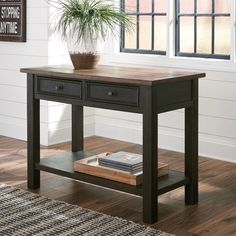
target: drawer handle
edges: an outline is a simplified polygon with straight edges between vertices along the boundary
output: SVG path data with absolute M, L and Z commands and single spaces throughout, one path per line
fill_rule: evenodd
M 62 91 L 63 89 L 63 85 L 58 85 L 55 87 L 56 91 Z
M 116 92 L 109 91 L 107 94 L 108 96 L 112 96 L 116 95 Z

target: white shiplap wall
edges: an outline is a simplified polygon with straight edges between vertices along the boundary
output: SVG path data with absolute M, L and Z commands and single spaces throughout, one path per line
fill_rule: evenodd
M 49 15 L 50 10 L 45 0 L 27 0 L 27 43 L 14 43 L 0 42 L 0 135 L 4 135 L 21 139 L 26 139 L 26 82 L 25 75 L 18 72 L 21 67 L 39 66 L 49 64 L 57 64 L 68 62 L 68 56 L 65 48 L 55 36 L 49 34 Z M 200 70 L 207 72 L 207 78 L 200 81 L 200 154 L 207 156 L 236 162 L 236 73 L 233 66 L 229 73 L 225 68 L 221 71 L 219 60 L 215 67 L 219 67 L 212 70 L 208 67 L 207 63 L 202 63 L 201 67 L 206 66 Z M 142 119 L 141 115 L 121 112 L 105 111 L 98 109 L 94 109 L 86 109 L 85 128 L 85 134 L 90 135 L 94 134 L 128 141 L 138 143 L 142 143 Z M 41 102 L 41 130 L 42 144 L 50 144 L 70 140 L 70 132 L 71 128 L 70 117 L 70 106 L 52 102 Z M 182 110 L 159 115 L 159 147 L 175 150 L 183 151 L 183 127 L 184 123 Z M 114 60 L 117 55 L 109 55 L 109 45 L 107 53 L 102 62 L 108 64 L 117 64 Z M 161 58 L 154 66 L 165 66 L 165 59 Z M 127 59 L 128 62 L 136 63 L 140 55 L 137 55 L 133 60 Z M 184 61 L 181 65 L 182 68 L 192 68 Z M 192 69 L 197 70 L 197 65 L 194 65 Z M 122 64 L 126 60 L 122 60 L 118 63 Z M 170 66 L 176 66 L 174 61 Z M 144 66 L 145 64 L 140 63 L 139 66 Z
M 0 42 L 0 134 L 21 139 L 26 139 L 26 76 L 19 72 L 20 68 L 31 66 L 39 66 L 48 63 L 48 41 L 49 37 L 48 32 L 48 8 L 45 0 L 27 0 L 27 43 Z M 46 103 L 42 105 L 42 140 L 46 139 L 47 126 L 45 124 L 47 121 L 47 105 Z
M 199 128 L 200 132 L 199 137 L 199 151 L 201 155 L 229 161 L 236 162 L 236 78 L 236 73 L 231 72 L 227 72 L 200 70 L 206 72 L 206 78 L 200 80 L 199 89 L 200 96 L 199 107 Z M 95 116 L 95 134 L 112 138 L 119 139 L 136 143 L 142 143 L 142 115 L 113 111 L 105 111 L 100 109 L 96 109 Z M 159 147 L 182 152 L 184 151 L 184 110 L 179 110 L 159 115 Z
M 65 47 L 56 36 L 51 34 L 49 14 L 51 16 L 51 9 L 45 0 L 27 0 L 27 43 L 0 42 L 0 135 L 8 136 L 20 139 L 26 140 L 26 127 L 27 123 L 26 118 L 26 75 L 19 72 L 20 68 L 27 67 L 43 66 L 49 64 L 62 64 L 68 61 L 67 51 Z M 57 103 L 43 101 L 41 104 L 41 143 L 46 145 L 70 139 L 70 106 Z M 86 130 L 85 134 L 93 133 L 94 122 L 93 121 L 93 110 L 86 109 L 86 115 L 87 118 L 85 124 Z

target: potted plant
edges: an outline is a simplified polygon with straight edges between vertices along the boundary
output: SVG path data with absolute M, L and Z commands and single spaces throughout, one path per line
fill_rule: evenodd
M 55 30 L 67 43 L 70 56 L 75 69 L 90 69 L 95 67 L 99 61 L 101 49 L 101 43 L 104 43 L 107 36 L 110 32 L 114 35 L 116 35 L 121 24 L 125 24 L 127 29 L 132 28 L 132 23 L 128 16 L 115 7 L 114 1 L 90 0 L 58 0 L 57 4 L 53 4 L 56 10 L 58 20 L 55 26 Z

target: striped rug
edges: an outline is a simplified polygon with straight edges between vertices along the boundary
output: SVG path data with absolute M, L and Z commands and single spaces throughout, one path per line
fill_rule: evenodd
M 0 184 L 0 236 L 49 236 L 53 235 L 58 236 L 64 235 L 73 236 L 81 235 L 90 236 L 98 235 L 103 236 L 113 235 L 128 236 L 136 235 L 137 236 L 150 236 L 154 235 L 167 236 L 171 235 L 155 229 L 147 227 L 116 217 L 114 217 L 76 206 L 59 201 L 53 200 L 19 189 Z

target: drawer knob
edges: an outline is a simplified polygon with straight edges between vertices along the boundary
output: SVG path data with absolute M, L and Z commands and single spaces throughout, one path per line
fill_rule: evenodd
M 110 91 L 108 92 L 108 96 L 114 96 L 116 94 L 114 92 Z
M 58 85 L 55 87 L 56 91 L 62 91 L 63 89 L 63 85 Z

